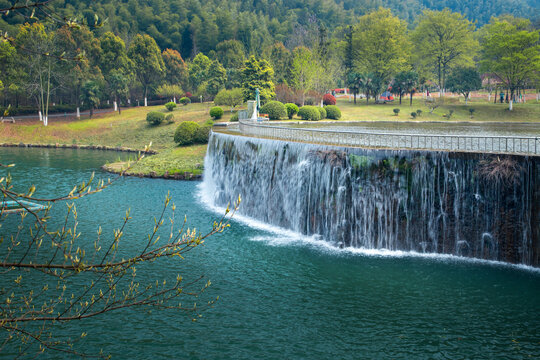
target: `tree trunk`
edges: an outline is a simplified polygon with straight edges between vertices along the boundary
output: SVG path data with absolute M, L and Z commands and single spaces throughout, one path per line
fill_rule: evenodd
M 400 92 L 399 101 L 400 106 L 402 103 L 402 93 Z
M 147 107 L 147 88 L 145 85 L 144 98 L 144 106 Z
M 354 103 L 356 106 L 356 95 L 357 95 L 356 91 L 353 92 L 354 96 Z
M 119 99 L 118 95 L 116 95 L 115 98 L 115 107 L 117 107 L 119 115 L 120 113 L 121 115 L 121 111 Z
M 465 93 L 464 96 L 465 94 L 465 105 L 469 104 L 468 103 L 469 93 Z
M 438 74 L 439 92 L 439 97 L 441 97 L 442 93 L 442 80 L 441 65 L 439 61 L 438 68 Z
M 413 94 L 413 92 L 411 92 L 410 95 L 410 106 L 412 106 Z
M 92 105 L 90 108 L 90 118 L 92 118 L 93 114 L 94 107 Z

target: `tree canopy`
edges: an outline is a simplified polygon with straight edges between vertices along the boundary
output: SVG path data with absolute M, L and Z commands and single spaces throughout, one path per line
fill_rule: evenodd
M 445 86 L 446 76 L 449 70 L 456 66 L 472 65 L 473 61 L 473 57 L 478 48 L 478 42 L 474 37 L 473 32 L 475 28 L 474 24 L 459 13 L 454 13 L 447 9 L 440 11 L 434 11 L 426 10 L 418 20 L 415 28 L 412 34 L 411 38 L 415 46 L 414 52 L 415 62 L 420 66 L 430 70 L 435 74 L 439 88 L 444 92 Z
M 489 71 L 496 75 L 506 86 L 511 92 L 512 98 L 517 88 L 525 86 L 526 82 L 538 77 L 540 72 L 540 46 L 539 42 L 540 30 L 531 28 L 530 20 L 522 19 L 518 19 L 511 17 L 504 17 L 499 19 L 495 18 L 487 25 L 482 29 L 481 36 L 482 49 L 481 56 L 481 66 L 485 71 Z

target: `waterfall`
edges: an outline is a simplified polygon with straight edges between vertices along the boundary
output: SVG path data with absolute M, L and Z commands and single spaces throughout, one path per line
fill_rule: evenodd
M 348 148 L 279 141 L 213 133 L 210 138 L 205 166 L 204 186 L 215 206 L 224 206 L 242 194 L 241 213 L 261 221 L 308 235 L 318 235 L 337 246 L 450 254 L 538 266 L 540 249 L 540 162 L 538 158 L 481 154 Z

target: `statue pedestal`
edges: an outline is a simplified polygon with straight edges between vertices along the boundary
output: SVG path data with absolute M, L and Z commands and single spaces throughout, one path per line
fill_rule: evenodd
M 258 119 L 258 114 L 256 106 L 256 101 L 254 100 L 248 100 L 247 103 L 247 110 L 248 118 L 253 121 L 257 121 Z

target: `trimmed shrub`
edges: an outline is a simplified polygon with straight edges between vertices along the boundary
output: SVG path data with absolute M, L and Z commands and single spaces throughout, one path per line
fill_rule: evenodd
M 212 107 L 210 110 L 210 116 L 217 120 L 218 119 L 219 119 L 223 116 L 224 112 L 222 108 L 217 106 L 216 107 Z
M 291 119 L 292 119 L 294 115 L 298 113 L 299 109 L 297 105 L 293 103 L 288 103 L 286 104 L 285 105 L 286 109 L 288 118 Z
M 400 111 L 400 109 L 398 108 L 394 108 L 393 111 L 396 117 L 397 115 L 398 117 L 398 115 Z
M 333 95 L 329 94 L 325 94 L 323 97 L 323 104 L 326 105 L 336 105 L 336 99 Z
M 237 111 L 236 113 L 232 114 L 230 118 L 230 122 L 238 122 L 239 120 L 239 116 Z
M 327 117 L 327 113 L 325 109 L 322 107 L 317 107 L 318 112 L 319 110 L 320 115 L 320 119 L 325 119 Z
M 411 115 L 411 116 L 414 120 L 417 116 L 417 113 L 416 112 L 412 112 Z
M 168 111 L 172 111 L 177 107 L 176 103 L 172 102 L 169 102 L 164 105 Z
M 196 123 L 192 121 L 185 121 L 180 124 L 177 128 L 174 135 L 174 141 L 179 145 L 190 145 L 194 143 L 196 134 L 200 126 Z
M 475 109 L 474 108 L 469 108 L 470 117 L 473 118 L 473 113 L 474 115 Z
M 422 113 L 422 110 L 418 109 L 417 111 L 416 109 L 417 116 L 419 116 L 420 117 Z
M 156 126 L 160 124 L 164 121 L 165 118 L 165 114 L 160 112 L 154 111 L 147 113 L 146 121 L 151 125 Z
M 324 106 L 327 113 L 327 118 L 329 119 L 333 119 L 337 120 L 341 118 L 342 115 L 340 110 L 337 106 L 333 105 Z
M 282 118 L 287 116 L 287 112 L 286 108 L 284 104 L 278 101 L 270 101 L 261 107 L 259 112 L 264 114 L 268 114 L 269 119 L 272 120 L 278 120 Z
M 181 104 L 185 106 L 191 103 L 191 101 L 189 97 L 182 97 L 179 101 Z
M 210 119 L 210 124 L 207 120 L 204 125 L 200 126 L 199 127 L 195 132 L 194 138 L 194 142 L 197 143 L 203 144 L 208 143 L 209 135 L 213 125 L 213 123 Z
M 174 115 L 172 114 L 167 114 L 165 117 L 165 121 L 170 124 L 171 123 L 175 122 L 174 121 Z
M 320 118 L 320 113 L 317 108 L 318 107 L 306 105 L 300 108 L 298 112 L 298 116 L 299 116 L 304 120 L 318 121 Z

